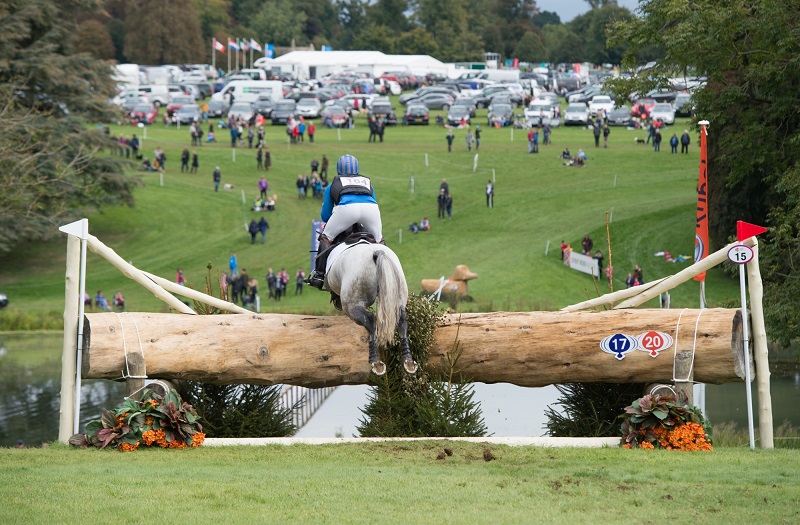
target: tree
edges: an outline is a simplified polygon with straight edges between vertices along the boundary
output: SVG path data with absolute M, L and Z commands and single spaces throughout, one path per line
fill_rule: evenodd
M 408 0 L 376 0 L 367 7 L 367 16 L 368 22 L 377 26 L 382 26 L 397 34 L 408 29 L 409 25 L 405 12 L 409 10 L 409 4 Z
M 548 25 L 543 28 L 546 45 L 548 61 L 554 63 L 568 63 L 583 61 L 583 52 L 580 38 L 565 25 Z
M 81 23 L 79 27 L 78 34 L 77 50 L 82 53 L 87 53 L 99 59 L 111 59 L 115 58 L 116 50 L 107 27 L 97 20 L 90 19 Z
M 45 239 L 59 235 L 57 227 L 103 206 L 133 203 L 132 191 L 137 181 L 123 174 L 123 162 L 103 151 L 111 145 L 111 140 L 94 126 L 85 124 L 112 118 L 113 114 L 106 100 L 115 93 L 109 63 L 77 51 L 78 29 L 75 20 L 96 7 L 96 2 L 68 0 L 32 0 L 23 2 L 1 0 L 0 5 L 0 35 L 0 64 L 13 65 L 0 67 L 0 253 L 8 252 L 22 241 Z
M 567 25 L 570 30 L 581 37 L 582 43 L 581 47 L 584 54 L 582 60 L 598 64 L 608 63 L 617 64 L 621 62 L 624 50 L 621 46 L 611 47 L 607 44 L 606 30 L 611 24 L 631 19 L 632 15 L 628 9 L 619 7 L 614 3 L 607 3 L 594 8 L 590 11 L 577 17 Z
M 419 21 L 435 42 L 438 49 L 437 59 L 448 61 L 455 61 L 463 58 L 465 54 L 464 43 L 467 32 L 467 20 L 466 0 L 418 0 L 416 13 Z
M 541 62 L 546 58 L 544 46 L 540 37 L 538 34 L 531 30 L 525 33 L 514 50 L 513 55 L 514 57 L 527 62 Z
M 707 77 L 707 83 L 693 94 L 697 116 L 711 121 L 708 156 L 710 238 L 713 248 L 721 247 L 732 237 L 737 219 L 769 226 L 762 244 L 765 305 L 770 336 L 784 343 L 800 336 L 800 269 L 795 261 L 800 260 L 800 229 L 798 167 L 800 156 L 800 91 L 800 40 L 796 35 L 796 21 L 800 13 L 800 3 L 771 0 L 731 4 L 721 0 L 702 0 L 680 3 L 663 0 L 653 0 L 640 4 L 640 16 L 614 25 L 608 32 L 613 44 L 629 46 L 623 64 L 630 69 L 638 64 L 637 52 L 651 45 L 657 45 L 664 54 L 646 76 L 612 84 L 618 95 L 634 90 L 666 84 L 668 78 L 689 76 L 696 72 Z
M 534 26 L 543 27 L 548 24 L 557 25 L 561 25 L 561 20 L 559 16 L 556 12 L 546 11 L 539 11 L 532 19 L 532 23 Z
M 138 0 L 127 4 L 125 24 L 126 28 L 124 51 L 129 60 L 137 63 L 161 65 L 166 64 L 202 62 L 205 56 L 205 47 L 201 41 L 200 24 L 199 19 L 189 0 L 173 0 L 169 2 L 158 0 Z
M 295 8 L 290 0 L 275 0 L 265 4 L 249 21 L 250 27 L 258 35 L 269 35 L 269 41 L 278 45 L 290 45 L 293 40 L 297 43 L 305 43 L 305 36 L 303 32 L 306 25 L 307 17 L 305 13 Z

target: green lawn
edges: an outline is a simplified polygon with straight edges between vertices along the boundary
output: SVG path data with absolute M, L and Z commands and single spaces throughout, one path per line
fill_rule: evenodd
M 451 442 L 409 442 L 349 445 L 203 448 L 183 451 L 143 450 L 132 453 L 70 450 L 61 445 L 29 450 L 0 449 L 1 501 L 0 522 L 29 524 L 126 522 L 149 523 L 173 516 L 209 523 L 603 523 L 797 523 L 800 519 L 800 454 L 795 450 L 751 451 L 747 449 L 720 449 L 707 453 L 605 449 L 554 449 Z M 452 456 L 436 460 L 445 447 L 452 449 Z M 484 461 L 484 451 L 489 448 L 496 460 Z
M 382 211 L 385 237 L 402 261 L 411 291 L 419 291 L 421 279 L 449 276 L 456 264 L 466 264 L 481 276 L 469 284 L 473 302 L 459 303 L 463 311 L 556 309 L 596 294 L 591 278 L 561 265 L 558 250 L 562 238 L 577 247 L 587 231 L 606 255 L 605 224 L 607 212 L 612 216 L 611 237 L 617 290 L 635 264 L 642 265 L 646 281 L 676 272 L 689 264 L 670 264 L 652 254 L 664 250 L 677 254 L 693 254 L 695 191 L 699 153 L 693 144 L 690 155 L 671 155 L 667 143 L 659 154 L 633 140 L 646 134 L 613 127 L 609 149 L 595 148 L 590 130 L 563 127 L 553 131 L 553 146 L 541 146 L 539 155 L 528 154 L 524 130 L 486 129 L 483 109 L 477 119 L 483 129 L 478 171 L 473 173 L 474 152 L 465 151 L 464 130 L 457 130 L 453 153 L 447 153 L 444 129 L 433 126 L 387 128 L 385 143 L 368 143 L 364 119 L 359 117 L 355 130 L 318 130 L 316 144 L 286 145 L 283 126 L 266 127 L 273 166 L 269 172 L 270 192 L 278 195 L 278 211 L 266 215 L 271 227 L 265 245 L 251 245 L 243 224 L 258 215 L 246 209 L 257 194 L 255 150 L 237 148 L 234 158 L 225 129 L 218 132 L 219 143 L 200 147 L 200 174 L 180 174 L 180 151 L 191 144 L 187 127 L 166 129 L 160 125 L 148 127 L 143 150 L 150 157 L 155 146 L 163 146 L 169 158 L 162 188 L 159 175 L 140 173 L 146 185 L 137 191 L 135 208 L 111 208 L 89 216 L 90 232 L 139 268 L 172 279 L 180 265 L 193 286 L 202 289 L 207 263 L 224 270 L 231 252 L 237 252 L 240 264 L 263 282 L 267 267 L 284 268 L 293 276 L 299 266 L 308 269 L 312 219 L 319 217 L 319 200 L 298 201 L 294 185 L 299 173 L 308 172 L 311 159 L 327 154 L 332 166 L 342 153 L 356 154 L 364 174 L 372 176 Z M 10 297 L 10 312 L 60 312 L 63 308 L 65 245 L 63 237 L 53 242 L 25 244 L 0 260 L 0 289 Z M 87 291 L 103 290 L 108 298 L 119 288 L 125 293 L 129 310 L 161 311 L 164 305 L 97 256 L 89 254 Z M 262 311 L 334 313 L 326 295 L 308 288 L 301 297 L 290 296 L 279 304 L 262 301 Z M 739 287 L 720 270 L 711 272 L 707 286 L 710 306 L 737 300 Z M 441 179 L 446 178 L 454 198 L 452 221 L 436 219 L 436 198 Z M 672 307 L 697 306 L 698 284 L 689 282 L 672 293 Z M 584 168 L 564 167 L 558 155 L 564 147 L 586 150 L 590 159 Z M 223 183 L 234 184 L 234 191 L 214 193 L 211 174 L 219 164 Z M 495 209 L 485 207 L 484 187 L 489 177 L 496 178 Z M 428 215 L 433 230 L 412 235 L 407 225 Z M 112 134 L 142 132 L 139 128 L 114 126 Z M 665 142 L 673 132 L 682 133 L 685 121 L 665 131 Z

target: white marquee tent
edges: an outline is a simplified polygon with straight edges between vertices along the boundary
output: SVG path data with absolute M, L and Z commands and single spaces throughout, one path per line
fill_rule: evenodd
M 439 73 L 445 75 L 451 67 L 428 55 L 387 55 L 378 51 L 310 51 L 304 50 L 290 52 L 275 59 L 270 62 L 270 67 L 279 67 L 283 73 L 289 74 L 298 79 L 312 79 L 347 70 L 367 73 L 374 76 L 379 76 L 390 71 L 410 71 L 415 74 L 430 73 Z

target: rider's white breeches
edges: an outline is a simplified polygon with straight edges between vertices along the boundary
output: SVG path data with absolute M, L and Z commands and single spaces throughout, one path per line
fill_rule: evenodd
M 333 240 L 338 235 L 351 226 L 356 223 L 361 223 L 364 227 L 375 239 L 378 243 L 382 238 L 382 223 L 379 208 L 377 204 L 367 203 L 353 203 L 349 204 L 336 206 L 333 210 L 332 214 L 324 229 L 323 233 L 329 240 Z

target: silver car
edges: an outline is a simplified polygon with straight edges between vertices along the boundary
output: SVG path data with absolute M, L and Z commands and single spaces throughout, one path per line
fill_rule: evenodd
M 302 98 L 297 102 L 296 109 L 297 116 L 302 116 L 306 118 L 319 118 L 322 107 L 318 99 L 314 98 Z
M 650 115 L 652 119 L 660 120 L 664 123 L 668 125 L 674 124 L 675 118 L 675 111 L 673 107 L 670 103 L 657 103 L 651 111 Z
M 588 107 L 583 103 L 570 103 L 567 108 L 564 114 L 564 121 L 565 125 L 587 125 L 590 118 Z

